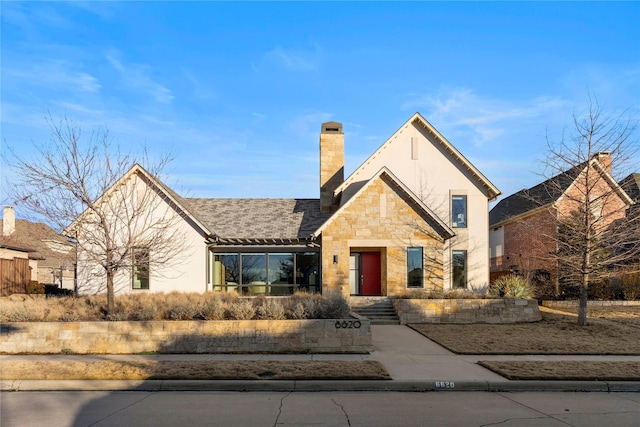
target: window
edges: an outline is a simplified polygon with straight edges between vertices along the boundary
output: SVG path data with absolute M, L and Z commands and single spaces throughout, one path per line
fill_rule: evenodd
M 455 228 L 467 228 L 467 195 L 452 195 L 452 226 Z
M 146 248 L 134 248 L 132 252 L 133 263 L 132 274 L 132 289 L 149 289 L 149 250 Z
M 316 252 L 262 252 L 258 253 L 248 252 L 216 252 L 212 254 L 211 277 L 212 291 L 236 291 L 246 295 L 290 295 L 298 289 L 302 289 L 312 292 L 320 292 L 320 254 Z
M 467 251 L 454 250 L 452 253 L 453 277 L 453 288 L 467 288 Z
M 423 288 L 423 248 L 419 247 L 411 247 L 407 249 L 407 287 L 414 288 Z

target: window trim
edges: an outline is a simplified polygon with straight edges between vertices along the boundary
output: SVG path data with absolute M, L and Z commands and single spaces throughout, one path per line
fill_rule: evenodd
M 420 288 L 424 288 L 424 249 L 421 247 L 407 247 L 407 265 L 406 263 L 407 282 L 406 287 L 409 288 L 416 289 Z M 419 274 L 420 281 L 419 285 L 410 285 L 411 281 L 410 280 L 410 274 L 415 268 L 410 270 L 410 255 L 409 255 L 412 250 L 417 252 L 419 249 L 420 263 L 420 276 Z
M 131 280 L 131 289 L 137 291 L 139 290 L 144 291 L 150 289 L 150 252 L 149 248 L 143 247 L 133 247 L 131 254 L 132 259 Z M 144 271 L 146 268 L 146 277 L 138 278 L 139 271 Z M 136 255 L 142 252 L 142 257 L 144 257 L 143 262 L 140 262 L 140 259 Z M 145 266 L 143 270 L 139 270 L 142 263 Z M 136 287 L 136 282 L 140 284 Z M 144 284 L 146 281 L 146 287 Z
M 468 289 L 468 250 L 452 250 L 451 261 L 451 285 L 452 289 Z M 455 262 L 455 258 L 457 254 L 464 254 L 464 266 L 463 270 L 464 276 L 464 286 L 456 286 L 456 276 L 455 271 L 456 267 Z
M 468 228 L 468 198 L 466 194 L 455 193 L 451 195 L 451 220 L 452 228 Z M 454 199 L 459 198 L 464 200 L 464 221 L 462 225 L 458 225 L 458 222 L 454 219 L 455 214 L 454 209 Z

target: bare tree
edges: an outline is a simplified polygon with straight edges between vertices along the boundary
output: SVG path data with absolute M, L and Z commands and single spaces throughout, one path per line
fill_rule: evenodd
M 107 291 L 107 314 L 113 314 L 115 309 L 115 292 L 114 279 L 119 271 L 143 287 L 150 271 L 159 274 L 170 264 L 179 260 L 184 248 L 184 238 L 178 226 L 182 215 L 171 192 L 157 178 L 171 158 L 164 155 L 146 170 L 135 163 L 132 153 L 123 153 L 112 143 L 107 131 L 96 131 L 87 139 L 83 139 L 80 127 L 66 118 L 56 124 L 49 118 L 52 135 L 50 142 L 35 145 L 39 155 L 31 159 L 14 156 L 15 175 L 14 194 L 16 204 L 48 221 L 76 241 L 79 261 L 91 271 L 91 275 L 104 278 L 104 283 L 96 291 Z M 143 159 L 149 159 L 145 152 Z
M 561 195 L 562 203 L 556 203 L 550 208 L 558 223 L 553 236 L 541 236 L 552 239 L 557 249 L 549 255 L 558 267 L 558 275 L 561 282 L 578 284 L 580 291 L 578 325 L 586 325 L 588 292 L 590 283 L 609 275 L 640 255 L 640 224 L 637 216 L 625 216 L 631 200 L 615 183 L 628 171 L 627 167 L 638 167 L 633 161 L 638 152 L 638 143 L 635 139 L 637 124 L 624 114 L 614 116 L 606 114 L 595 98 L 590 97 L 585 114 L 574 114 L 571 137 L 554 142 L 547 138 L 548 152 L 545 164 L 545 175 L 553 177 L 545 182 L 547 194 Z

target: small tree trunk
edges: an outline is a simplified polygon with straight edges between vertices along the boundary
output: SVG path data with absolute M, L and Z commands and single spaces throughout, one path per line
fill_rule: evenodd
M 580 289 L 579 309 L 578 318 L 578 325 L 583 326 L 587 326 L 587 312 L 588 290 L 588 275 L 584 274 Z
M 115 311 L 114 284 L 114 271 L 108 269 L 106 278 L 107 280 L 107 314 L 109 315 L 114 313 Z

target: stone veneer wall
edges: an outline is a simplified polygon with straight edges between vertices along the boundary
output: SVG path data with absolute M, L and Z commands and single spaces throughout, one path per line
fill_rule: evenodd
M 424 247 L 424 288 L 429 289 L 443 289 L 443 241 L 426 220 L 417 214 L 409 198 L 395 187 L 392 181 L 384 177 L 380 177 L 342 211 L 322 233 L 322 265 L 323 285 L 325 289 L 341 288 L 345 295 L 349 295 L 349 259 L 351 250 L 364 251 L 379 251 L 381 255 L 381 265 L 382 295 L 393 296 L 406 290 L 407 274 L 407 247 Z M 337 256 L 338 263 L 334 265 L 333 256 Z
M 597 307 L 604 307 L 627 306 L 640 306 L 640 300 L 633 300 L 629 301 L 623 300 L 597 301 L 589 300 L 586 306 Z M 541 302 L 542 306 L 554 309 L 571 308 L 577 308 L 579 305 L 579 300 L 566 300 L 558 301 L 550 300 L 546 300 Z
M 305 320 L 175 321 L 106 322 L 31 322 L 5 323 L 0 325 L 0 353 L 7 354 L 33 353 L 38 354 L 59 354 L 65 352 L 83 354 L 132 354 L 146 352 L 175 353 L 368 353 L 373 350 L 369 320 L 350 317 L 349 319 Z
M 481 323 L 491 323 L 500 324 L 509 323 L 532 322 L 541 320 L 541 315 L 538 306 L 537 300 L 503 299 L 394 299 L 393 303 L 400 320 L 401 324 L 416 323 L 456 323 L 460 324 Z

